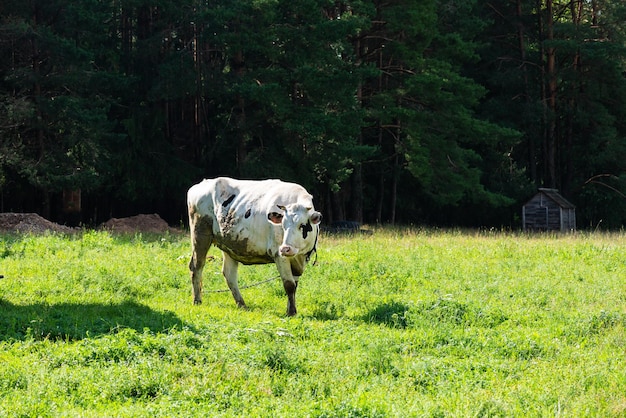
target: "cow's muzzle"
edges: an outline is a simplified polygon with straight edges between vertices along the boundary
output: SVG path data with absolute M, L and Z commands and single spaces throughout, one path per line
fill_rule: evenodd
M 281 245 L 279 248 L 279 252 L 280 256 L 286 257 L 290 257 L 294 256 L 298 253 L 298 249 L 295 248 L 289 245 Z

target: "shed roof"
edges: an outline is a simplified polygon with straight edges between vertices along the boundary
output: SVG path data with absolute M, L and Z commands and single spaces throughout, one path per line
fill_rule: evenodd
M 555 202 L 561 207 L 567 209 L 575 209 L 575 205 L 574 205 L 563 197 L 564 196 L 560 195 L 557 189 L 547 188 L 538 188 L 539 192 L 543 194 Z

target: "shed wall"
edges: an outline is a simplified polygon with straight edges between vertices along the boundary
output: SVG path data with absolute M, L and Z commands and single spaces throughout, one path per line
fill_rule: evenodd
M 523 208 L 523 225 L 524 229 L 537 230 L 551 230 L 564 231 L 575 230 L 575 210 L 570 208 L 563 208 L 556 202 L 540 192 L 530 199 Z

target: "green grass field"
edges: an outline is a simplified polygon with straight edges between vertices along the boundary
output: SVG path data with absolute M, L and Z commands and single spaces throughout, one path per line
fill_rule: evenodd
M 377 230 L 370 236 L 322 236 L 316 265 L 308 267 L 298 287 L 298 317 L 286 318 L 286 298 L 279 280 L 242 291 L 250 310 L 237 309 L 230 293 L 210 293 L 227 287 L 220 273 L 220 252 L 212 249 L 215 260 L 206 266 L 204 305 L 193 306 L 187 266 L 190 250 L 187 236 L 113 236 L 105 232 L 87 232 L 72 237 L 0 235 L 0 345 L 0 416 L 138 417 L 243 416 L 371 417 L 474 416 L 538 417 L 626 416 L 626 234 L 529 235 L 492 232 L 398 230 Z M 274 265 L 240 267 L 241 286 L 276 276 Z

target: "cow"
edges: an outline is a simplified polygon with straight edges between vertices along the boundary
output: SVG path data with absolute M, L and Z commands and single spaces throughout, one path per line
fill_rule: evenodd
M 222 251 L 223 257 L 222 273 L 238 307 L 247 308 L 238 286 L 238 263 L 246 265 L 275 263 L 288 299 L 287 315 L 292 316 L 297 313 L 295 297 L 299 279 L 312 254 L 316 250 L 322 214 L 314 209 L 312 196 L 300 185 L 275 179 L 263 180 L 239 180 L 226 177 L 206 179 L 188 189 L 187 197 L 192 253 L 189 267 L 192 283 L 194 304 L 202 304 L 202 275 L 208 249 L 214 244 Z

